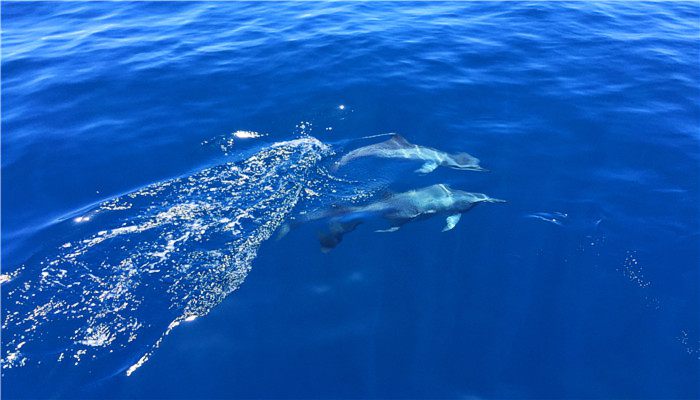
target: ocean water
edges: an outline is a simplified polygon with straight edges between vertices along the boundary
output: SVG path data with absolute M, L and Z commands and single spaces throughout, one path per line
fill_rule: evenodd
M 698 3 L 470 2 L 182 2 L 2 2 L 2 398 L 700 398 L 700 7 Z M 368 216 L 331 251 L 320 252 L 319 240 L 340 214 L 436 184 L 504 199 L 507 203 L 479 205 L 463 214 L 454 229 L 442 233 L 447 212 L 407 223 L 395 232 L 375 233 L 383 219 Z M 442 167 L 419 174 L 420 161 L 364 156 L 338 168 L 338 160 L 351 151 L 392 139 L 395 132 L 410 142 L 449 153 L 469 152 L 487 172 Z

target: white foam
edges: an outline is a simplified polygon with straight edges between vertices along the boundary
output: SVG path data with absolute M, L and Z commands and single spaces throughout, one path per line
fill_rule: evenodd
M 126 370 L 128 376 L 144 364 L 172 330 L 181 324 L 204 316 L 242 283 L 251 268 L 259 247 L 285 220 L 301 199 L 310 198 L 323 190 L 323 180 L 310 178 L 322 156 L 331 149 L 311 136 L 290 141 L 276 143 L 236 165 L 229 163 L 206 169 L 191 176 L 161 182 L 106 202 L 88 215 L 102 212 L 101 226 L 92 228 L 93 234 L 71 240 L 48 253 L 40 266 L 29 266 L 33 270 L 25 282 L 7 293 L 7 303 L 3 302 L 5 317 L 2 322 L 4 359 L 3 368 L 25 365 L 26 357 L 19 354 L 19 343 L 26 347 L 29 355 L 35 342 L 49 339 L 55 322 L 70 328 L 74 333 L 70 339 L 52 338 L 51 347 L 72 358 L 77 365 L 104 353 L 125 354 L 137 361 Z M 89 216 L 75 218 L 75 222 L 88 222 Z M 0 275 L 0 283 L 9 280 L 6 275 Z M 56 362 L 53 354 L 49 361 Z
M 240 130 L 233 133 L 233 135 L 237 138 L 242 139 L 259 138 L 265 135 L 262 134 L 257 132 L 251 131 L 246 131 Z

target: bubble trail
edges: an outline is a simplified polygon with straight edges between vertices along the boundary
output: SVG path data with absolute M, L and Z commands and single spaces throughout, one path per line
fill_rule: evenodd
M 309 136 L 290 141 L 275 143 L 240 163 L 228 163 L 205 169 L 192 175 L 157 183 L 104 203 L 68 224 L 78 224 L 89 233 L 36 256 L 10 274 L 3 284 L 3 350 L 2 371 L 35 363 L 59 362 L 77 365 L 91 359 L 91 367 L 113 368 L 119 364 L 129 375 L 145 363 L 171 330 L 182 323 L 206 315 L 228 295 L 239 287 L 250 270 L 260 245 L 271 236 L 304 197 L 323 191 L 327 180 L 319 171 L 318 162 L 332 151 L 330 147 Z

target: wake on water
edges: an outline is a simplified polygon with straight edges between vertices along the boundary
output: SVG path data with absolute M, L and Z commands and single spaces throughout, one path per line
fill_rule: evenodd
M 250 270 L 260 245 L 297 212 L 300 216 L 312 210 L 339 203 L 353 203 L 370 198 L 387 185 L 379 180 L 365 179 L 361 183 L 330 175 L 323 161 L 335 153 L 333 147 L 303 133 L 299 139 L 271 144 L 241 162 L 230 162 L 204 169 L 194 174 L 157 183 L 105 202 L 66 224 L 80 224 L 81 230 L 72 225 L 72 238 L 58 247 L 41 252 L 10 273 L 3 274 L 2 370 L 33 364 L 70 363 L 77 365 L 88 362 L 92 369 L 132 373 L 146 362 L 168 334 L 177 326 L 207 314 L 242 283 Z M 227 154 L 234 142 L 223 140 L 221 150 Z M 244 131 L 246 138 L 261 136 Z M 384 136 L 374 135 L 359 140 Z
M 295 140 L 273 144 L 239 163 L 231 162 L 205 169 L 192 175 L 161 182 L 106 202 L 72 221 L 81 225 L 80 237 L 40 254 L 10 273 L 3 276 L 3 369 L 44 362 L 83 363 L 87 360 L 119 366 L 128 376 L 145 363 L 167 334 L 177 325 L 205 315 L 243 282 L 262 242 L 269 238 L 299 204 L 305 201 L 310 204 L 323 193 L 340 193 L 333 187 L 344 182 L 329 175 L 319 162 L 334 151 L 330 147 L 309 135 Z M 348 190 L 348 200 L 363 196 L 360 190 Z

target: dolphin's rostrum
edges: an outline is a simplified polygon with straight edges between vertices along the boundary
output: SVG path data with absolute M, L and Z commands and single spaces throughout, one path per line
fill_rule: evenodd
M 392 138 L 383 142 L 359 148 L 349 152 L 344 156 L 335 164 L 335 168 L 339 168 L 353 160 L 364 157 L 396 158 L 414 160 L 423 162 L 423 165 L 415 172 L 424 173 L 428 173 L 433 171 L 439 166 L 443 166 L 461 170 L 486 171 L 479 164 L 479 159 L 463 152 L 451 154 L 439 150 L 410 143 L 406 139 L 396 133 Z

